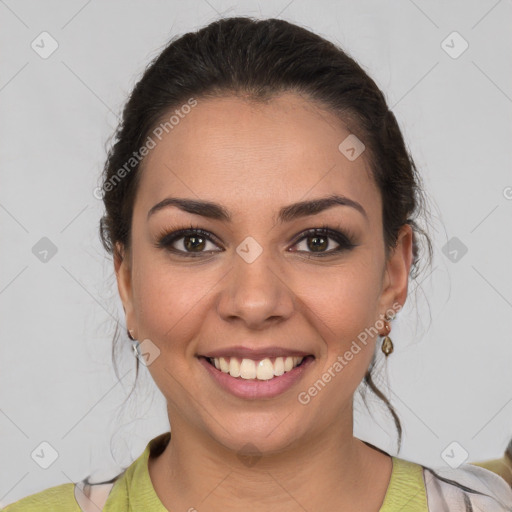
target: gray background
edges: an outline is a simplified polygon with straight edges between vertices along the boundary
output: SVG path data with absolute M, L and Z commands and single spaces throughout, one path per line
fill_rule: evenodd
M 141 453 L 149 439 L 169 428 L 163 400 L 143 366 L 137 392 L 126 404 L 122 403 L 133 385 L 135 361 L 127 343 L 120 357 L 120 383 L 114 373 L 110 356 L 114 319 L 121 313 L 111 265 L 100 244 L 96 229 L 103 205 L 93 195 L 105 157 L 105 143 L 114 130 L 121 107 L 142 70 L 172 36 L 198 28 L 221 16 L 249 14 L 258 17 L 280 17 L 303 25 L 340 44 L 363 65 L 382 88 L 399 121 L 432 200 L 435 258 L 432 269 L 423 274 L 420 288 L 414 283 L 405 309 L 392 326 L 396 350 L 388 361 L 389 394 L 405 428 L 401 457 L 430 465 L 446 465 L 445 448 L 453 459 L 480 460 L 501 455 L 512 432 L 512 269 L 512 162 L 511 125 L 512 114 L 511 1 L 291 1 L 254 2 L 204 1 L 24 1 L 0 0 L 1 23 L 0 134 L 1 165 L 0 214 L 1 259 L 0 268 L 0 459 L 1 463 L 0 502 L 5 504 L 53 485 L 79 480 L 91 471 L 129 463 Z M 376 399 L 370 399 L 373 417 L 358 403 L 355 434 L 395 454 L 395 430 Z M 48 50 L 51 40 L 40 41 L 43 30 L 58 42 L 58 49 L 45 60 L 30 46 L 33 41 Z M 48 442 L 59 455 L 47 470 L 30 458 L 34 449 L 47 463 L 53 451 L 40 442 Z M 43 262 L 38 242 L 46 236 L 58 249 Z M 459 56 L 463 40 L 446 37 L 456 30 L 470 46 Z

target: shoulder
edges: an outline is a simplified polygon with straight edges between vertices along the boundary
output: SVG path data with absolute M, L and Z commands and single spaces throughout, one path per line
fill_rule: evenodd
M 76 501 L 74 491 L 74 483 L 66 483 L 44 490 L 21 499 L 1 509 L 6 512 L 80 512 L 80 509 Z
M 111 467 L 94 473 L 87 478 L 77 483 L 68 483 L 49 488 L 21 499 L 2 508 L 1 512 L 97 512 L 104 507 L 109 511 L 113 505 L 116 510 L 124 510 L 123 506 L 127 502 L 129 489 L 140 484 L 138 477 L 142 475 L 146 483 L 146 487 L 151 486 L 151 481 L 147 472 L 147 460 L 150 453 L 158 453 L 164 449 L 170 438 L 170 431 L 158 436 L 150 441 L 141 455 L 128 468 Z M 108 474 L 111 478 L 105 478 Z M 112 473 L 117 476 L 111 477 Z
M 88 484 L 83 480 L 77 483 L 69 483 L 49 488 L 21 499 L 0 510 L 7 512 L 46 512 L 97 512 L 103 508 L 118 478 L 116 477 L 112 481 L 103 483 L 93 484 Z
M 464 464 L 455 469 L 445 467 L 423 468 L 423 473 L 429 509 L 439 511 L 464 510 L 484 510 L 488 512 L 499 512 L 512 510 L 512 488 L 499 476 L 486 469 L 469 464 Z

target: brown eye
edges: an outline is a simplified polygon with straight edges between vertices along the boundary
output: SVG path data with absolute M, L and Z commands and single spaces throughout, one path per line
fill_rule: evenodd
M 209 253 L 222 251 L 217 244 L 213 241 L 214 237 L 205 231 L 197 228 L 192 229 L 181 229 L 167 233 L 161 236 L 156 244 L 157 248 L 163 248 L 178 255 L 189 256 L 198 256 Z
M 192 252 L 195 251 L 199 252 L 204 249 L 205 245 L 206 245 L 206 241 L 203 237 L 195 235 L 186 235 L 188 236 L 182 237 L 184 241 L 183 244 L 186 249 Z
M 352 242 L 351 237 L 341 232 L 326 228 L 317 228 L 304 232 L 293 247 L 299 247 L 293 251 L 314 254 L 317 256 L 326 256 L 339 253 L 345 250 L 349 250 L 357 245 Z
M 322 251 L 326 249 L 329 245 L 329 241 L 328 237 L 316 236 L 309 236 L 307 237 L 308 243 L 308 248 L 312 250 L 314 252 Z

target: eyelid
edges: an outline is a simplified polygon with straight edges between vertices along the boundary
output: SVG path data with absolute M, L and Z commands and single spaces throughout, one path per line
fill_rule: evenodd
M 321 260 L 321 258 L 338 257 L 359 245 L 355 243 L 356 238 L 349 232 L 351 231 L 342 228 L 334 229 L 327 226 L 323 226 L 319 228 L 311 228 L 302 232 L 296 238 L 292 246 L 293 247 L 297 245 L 307 238 L 316 236 L 323 237 L 334 241 L 338 246 L 334 248 L 326 251 L 321 251 L 317 252 L 313 251 L 295 250 L 288 249 L 289 252 L 294 252 L 297 256 L 311 260 Z
M 344 228 L 340 228 L 334 229 L 326 225 L 322 225 L 321 227 L 317 227 L 311 228 L 304 230 L 295 237 L 293 244 L 296 245 L 300 241 L 308 236 L 323 235 L 329 238 L 333 238 L 339 243 L 336 239 L 340 239 L 347 246 L 353 246 L 357 245 L 354 243 L 355 237 L 350 231 Z
M 221 246 L 223 245 L 219 238 L 211 232 L 191 223 L 188 227 L 170 226 L 161 230 L 154 245 L 156 248 L 165 249 L 176 254 L 190 256 L 197 256 L 214 252 L 221 252 L 225 249 Z M 310 228 L 302 231 L 294 237 L 291 246 L 293 247 L 306 238 L 314 236 L 324 236 L 333 240 L 338 244 L 338 247 L 325 252 L 303 251 L 289 251 L 291 252 L 304 253 L 317 256 L 325 256 L 334 255 L 357 246 L 355 242 L 355 237 L 349 229 L 339 227 L 334 229 L 324 224 L 322 226 Z M 220 245 L 221 250 L 193 252 L 188 252 L 177 249 L 171 248 L 172 244 L 183 238 L 194 234 L 199 235 L 218 246 Z
M 205 251 L 197 253 L 186 252 L 169 248 L 173 243 L 180 239 L 194 234 L 202 236 L 214 244 L 222 246 L 222 243 L 218 237 L 209 231 L 191 223 L 188 227 L 174 226 L 168 226 L 160 231 L 156 238 L 155 246 L 156 248 L 165 249 L 181 254 L 205 254 L 213 251 Z

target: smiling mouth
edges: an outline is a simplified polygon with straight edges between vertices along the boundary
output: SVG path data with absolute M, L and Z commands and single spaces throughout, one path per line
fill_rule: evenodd
M 309 359 L 313 359 L 313 355 L 302 357 L 295 356 L 279 357 L 269 357 L 256 360 L 247 358 L 227 357 L 221 357 L 215 358 L 205 357 L 204 359 L 218 370 L 223 373 L 227 374 L 234 378 L 239 378 L 247 380 L 254 380 L 267 381 L 289 372 L 305 363 Z

